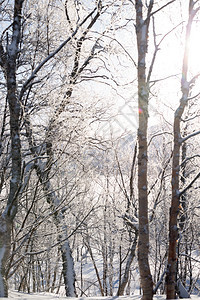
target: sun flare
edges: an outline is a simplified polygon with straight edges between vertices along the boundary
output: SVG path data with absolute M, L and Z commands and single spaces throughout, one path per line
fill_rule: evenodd
M 188 61 L 189 65 L 189 69 L 192 73 L 194 75 L 200 73 L 200 26 L 197 27 L 197 26 L 192 29 L 189 44 L 189 56 Z

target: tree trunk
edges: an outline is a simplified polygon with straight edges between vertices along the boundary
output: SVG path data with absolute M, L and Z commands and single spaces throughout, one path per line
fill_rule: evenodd
M 8 292 L 7 281 L 5 274 L 6 263 L 10 253 L 11 245 L 11 229 L 13 220 L 17 212 L 18 200 L 17 202 L 21 181 L 21 154 L 20 131 L 20 125 L 19 123 L 21 107 L 17 95 L 16 70 L 18 51 L 20 41 L 21 23 L 22 10 L 23 0 L 15 0 L 14 5 L 14 10 L 11 41 L 8 41 L 7 52 L 4 52 L 3 46 L 0 41 L 0 48 L 1 60 L 3 55 L 4 59 L 0 61 L 7 84 L 7 100 L 9 105 L 10 119 L 11 154 L 12 161 L 11 166 L 11 174 L 10 187 L 7 204 L 6 208 L 0 217 L 0 297 L 8 297 Z
M 87 248 L 91 258 L 95 271 L 99 285 L 100 293 L 101 291 L 101 296 L 105 297 L 103 296 L 105 296 L 104 293 L 104 289 L 102 284 L 101 281 L 100 275 L 95 261 L 92 251 L 92 249 L 89 243 L 89 238 L 87 235 L 87 240 L 85 241 L 85 245 Z
M 180 147 L 180 141 L 179 143 L 180 135 L 180 119 L 179 110 L 177 110 L 175 115 L 174 126 L 174 147 L 173 151 L 172 172 L 172 179 L 171 183 L 172 187 L 172 197 L 170 210 L 169 233 L 169 239 L 168 262 L 168 267 L 166 280 L 167 288 L 167 299 L 176 299 L 176 284 L 177 262 L 177 254 L 176 256 L 177 246 L 178 234 L 177 219 L 179 211 L 179 169 Z
M 9 256 L 11 247 L 11 223 L 9 218 L 2 216 L 0 218 L 0 297 L 8 297 L 8 289 L 6 275 L 6 266 L 7 260 Z
M 61 246 L 60 248 L 62 255 L 63 273 L 65 288 L 67 298 L 68 297 L 76 297 L 75 284 L 75 279 L 74 262 L 72 256 L 70 247 L 69 242 L 67 239 Z
M 179 255 L 180 251 L 184 251 L 186 255 L 184 258 L 178 256 L 177 265 L 177 274 L 179 271 L 179 277 L 184 286 L 186 286 L 187 272 L 187 266 L 188 256 L 187 258 L 188 252 L 188 235 L 187 237 L 188 232 L 184 230 L 187 226 L 188 217 L 187 208 L 187 204 L 188 200 L 185 192 L 181 197 L 180 201 L 181 209 L 181 215 L 179 220 L 180 236 L 178 244 L 178 253 Z M 181 183 L 183 189 L 186 181 L 186 164 L 185 160 L 187 156 L 187 147 L 186 143 L 183 143 L 181 151 L 182 152 L 181 159 L 181 169 L 182 173 L 180 179 Z M 184 136 L 188 135 L 187 134 L 187 124 L 184 130 Z
M 75 285 L 75 274 L 73 257 L 72 256 L 68 238 L 68 232 L 63 212 L 61 210 L 57 211 L 56 209 L 57 207 L 60 203 L 60 201 L 56 195 L 56 193 L 54 192 L 49 179 L 42 176 L 44 175 L 41 170 L 37 167 L 37 174 L 39 177 L 41 183 L 46 194 L 47 201 L 50 205 L 53 215 L 54 219 L 54 223 L 57 229 L 57 232 L 61 234 L 58 235 L 58 242 L 60 242 L 60 250 L 62 255 L 63 275 L 66 293 L 67 298 L 68 297 L 74 297 L 76 296 Z
M 130 270 L 131 265 L 135 256 L 137 243 L 138 237 L 138 231 L 135 231 L 135 236 L 133 241 L 132 244 L 128 258 L 126 264 L 125 268 L 124 275 L 119 285 L 117 293 L 117 296 L 123 296 L 124 294 L 125 289 L 128 282 Z
M 153 296 L 153 283 L 148 259 L 149 247 L 149 232 L 148 209 L 148 196 L 147 165 L 148 160 L 147 153 L 147 139 L 148 117 L 148 112 L 149 90 L 148 84 L 146 76 L 146 56 L 148 44 L 148 32 L 149 22 L 145 22 L 143 18 L 143 5 L 141 0 L 137 0 L 135 5 L 136 11 L 136 33 L 137 37 L 138 59 L 138 102 L 139 116 L 138 139 L 138 146 L 139 150 L 138 155 L 138 187 L 139 209 L 139 230 L 138 253 L 138 259 L 141 285 L 143 293 L 142 300 L 151 300 Z M 149 6 L 149 13 L 150 15 L 151 8 Z
M 194 9 L 195 2 L 193 0 L 189 0 L 189 17 L 186 29 L 186 39 L 182 71 L 181 87 L 182 95 L 179 106 L 176 111 L 174 117 L 173 135 L 174 137 L 173 155 L 172 164 L 172 175 L 171 180 L 172 194 L 170 211 L 169 228 L 169 239 L 168 260 L 168 264 L 166 280 L 166 289 L 167 299 L 175 299 L 177 291 L 177 251 L 178 229 L 177 225 L 178 219 L 180 201 L 179 188 L 180 161 L 181 137 L 181 119 L 188 102 L 188 97 L 190 90 L 190 85 L 192 82 L 189 83 L 187 79 L 188 77 L 188 65 L 189 43 L 190 36 L 192 23 L 195 16 L 198 10 Z

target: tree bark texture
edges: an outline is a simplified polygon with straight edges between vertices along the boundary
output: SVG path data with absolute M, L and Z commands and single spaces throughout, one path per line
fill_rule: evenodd
M 10 218 L 8 218 L 5 216 L 1 216 L 0 219 L 0 297 L 8 297 L 8 288 L 6 276 L 6 264 L 9 257 L 11 246 L 11 225 Z
M 0 218 L 0 297 L 8 297 L 8 292 L 7 281 L 5 274 L 6 263 L 10 253 L 11 245 L 11 231 L 12 223 L 17 212 L 18 198 L 18 194 L 21 183 L 21 154 L 20 131 L 20 118 L 21 108 L 17 94 L 16 71 L 17 60 L 19 48 L 21 29 L 21 21 L 23 1 L 21 0 L 15 0 L 14 5 L 14 9 L 12 29 L 12 35 L 7 45 L 7 49 L 5 51 L 2 44 L 0 45 L 1 49 L 0 49 L 4 59 L 1 58 L 1 65 L 7 84 L 7 99 L 9 107 L 10 119 L 11 154 L 12 163 L 11 164 L 11 176 L 9 193 L 6 207 Z
M 166 280 L 166 291 L 167 299 L 175 299 L 177 291 L 177 251 L 178 229 L 177 222 L 178 224 L 178 219 L 180 200 L 180 193 L 179 189 L 180 183 L 180 157 L 182 140 L 181 139 L 181 119 L 188 102 L 191 81 L 189 83 L 187 79 L 188 75 L 188 66 L 189 44 L 192 23 L 195 15 L 198 10 L 194 8 L 195 3 L 193 0 L 189 0 L 189 17 L 188 22 L 186 28 L 186 38 L 184 55 L 183 60 L 182 75 L 181 84 L 182 98 L 181 96 L 179 107 L 176 109 L 174 117 L 173 134 L 174 139 L 173 144 L 172 172 L 171 183 L 172 192 L 170 212 L 169 225 L 169 239 L 168 260 L 168 264 Z
M 147 153 L 148 149 L 147 144 L 148 112 L 149 89 L 148 84 L 146 77 L 146 57 L 148 42 L 148 24 L 143 18 L 143 6 L 142 1 L 135 1 L 136 17 L 136 32 L 137 38 L 138 60 L 138 104 L 139 116 L 138 139 L 138 187 L 139 209 L 139 230 L 138 253 L 138 259 L 141 285 L 143 293 L 142 300 L 148 300 L 152 299 L 153 295 L 153 283 L 151 274 L 150 269 L 148 257 L 149 251 L 149 232 L 148 209 L 148 191 L 147 170 L 148 158 Z

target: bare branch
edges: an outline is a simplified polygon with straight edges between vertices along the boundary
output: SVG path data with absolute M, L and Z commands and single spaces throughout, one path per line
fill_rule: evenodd
M 187 122 L 192 120 L 198 117 L 200 117 L 200 114 L 197 114 L 189 118 L 185 119 L 181 119 L 182 122 Z
M 160 49 L 160 46 L 161 44 L 168 35 L 173 32 L 176 28 L 180 26 L 183 22 L 180 23 L 174 27 L 168 32 L 164 35 L 158 44 L 156 44 L 156 36 L 154 20 L 153 18 L 153 30 L 154 40 L 154 44 L 155 48 L 152 60 L 150 65 L 148 74 L 147 78 L 147 82 L 150 82 L 150 78 L 153 70 L 153 68 L 157 54 Z M 177 75 L 173 75 L 171 76 L 175 76 Z M 159 81 L 161 80 L 156 80 Z M 167 78 L 169 78 L 168 76 Z
M 155 215 L 156 208 L 160 202 L 159 200 L 162 190 L 163 182 L 165 178 L 165 173 L 170 162 L 173 154 L 173 152 L 172 152 L 163 169 L 161 172 L 161 174 L 160 187 L 157 195 L 154 202 L 153 208 L 151 214 L 151 216 L 149 218 L 149 222 L 151 223 Z M 157 179 L 155 183 L 156 185 L 157 181 Z M 150 194 L 150 191 L 149 192 Z
M 163 132 L 155 134 L 151 137 L 149 141 L 148 146 L 149 147 L 151 143 L 154 138 L 161 135 L 166 134 L 172 135 L 172 133 L 170 132 L 165 131 L 167 132 Z
M 182 166 L 188 161 L 197 157 L 200 157 L 200 155 L 195 155 L 187 158 L 183 161 L 182 162 L 180 166 Z
M 200 260 L 198 260 L 189 255 L 188 255 L 184 253 L 181 253 L 178 255 L 183 256 L 184 256 L 189 258 L 196 262 L 200 263 Z
M 150 84 L 153 84 L 151 85 L 152 87 L 155 83 L 166 80 L 170 78 L 180 76 L 180 74 L 175 74 L 173 75 L 172 75 L 159 79 L 149 81 Z
M 180 140 L 180 143 L 182 143 L 189 139 L 190 138 L 195 136 L 199 134 L 200 134 L 200 131 L 195 131 L 197 132 L 194 132 L 189 135 L 185 137 Z
M 137 143 L 135 143 L 135 147 L 134 152 L 133 159 L 131 167 L 130 182 L 130 200 L 132 200 L 133 196 L 133 178 L 134 180 L 133 175 L 133 173 L 135 166 L 137 155 Z
M 146 20 L 145 21 L 149 18 L 150 18 L 155 14 L 160 11 L 164 8 L 171 4 L 172 3 L 176 1 L 177 0 L 173 0 L 169 2 L 164 5 L 155 11 L 151 13 L 148 15 Z
M 48 251 L 53 248 L 61 244 L 67 240 L 72 236 L 74 235 L 74 234 L 80 227 L 85 221 L 87 218 L 91 213 L 94 209 L 94 205 L 92 208 L 87 214 L 80 222 L 72 232 L 72 233 L 68 235 L 68 236 L 61 240 L 55 243 L 49 247 L 43 250 L 36 252 L 27 252 L 23 255 L 34 255 L 38 254 L 37 255 Z
M 122 190 L 124 194 L 126 199 L 127 199 L 128 203 L 128 208 L 130 205 L 130 199 L 128 194 L 126 188 L 124 180 L 123 172 L 120 165 L 119 159 L 117 153 L 117 151 L 115 151 L 115 156 L 119 172 L 122 184 L 122 188 L 120 184 L 119 185 Z
M 180 192 L 179 192 L 178 196 L 179 194 L 179 198 L 189 189 L 190 189 L 195 182 L 200 176 L 200 171 L 195 177 L 188 185 L 186 188 L 185 188 Z
M 157 294 L 156 293 L 159 287 L 162 283 L 164 279 L 165 273 L 166 275 L 167 268 L 165 268 L 161 276 L 161 277 L 157 283 L 153 291 L 153 294 Z
M 19 96 L 19 100 L 21 100 L 24 94 L 24 93 L 32 80 L 36 77 L 37 74 L 45 64 L 55 56 L 65 45 L 71 41 L 73 37 L 77 34 L 82 25 L 90 18 L 97 9 L 96 7 L 91 13 L 87 15 L 84 19 L 76 28 L 70 37 L 69 37 L 62 43 L 61 44 L 58 48 L 47 56 L 35 69 L 32 73 L 30 77 L 27 79 L 25 83 L 24 83 Z

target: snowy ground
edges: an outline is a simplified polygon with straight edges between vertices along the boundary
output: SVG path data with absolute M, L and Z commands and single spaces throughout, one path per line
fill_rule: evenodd
M 29 294 L 21 293 L 13 291 L 10 291 L 9 294 L 9 298 L 0 298 L 3 299 L 12 299 L 31 300 L 42 300 L 49 299 L 47 300 L 56 299 L 61 299 L 59 300 L 66 299 L 66 297 L 61 297 L 58 295 L 47 293 L 33 294 Z M 83 298 L 85 297 L 77 298 L 68 298 L 67 299 L 72 300 L 114 300 L 119 298 L 121 300 L 139 300 L 141 297 L 137 295 L 138 296 L 125 297 L 127 296 L 121 297 L 91 297 Z M 155 296 L 154 299 L 163 300 L 166 298 L 162 296 Z M 200 297 L 192 296 L 191 299 L 195 300 L 199 299 L 200 300 Z

